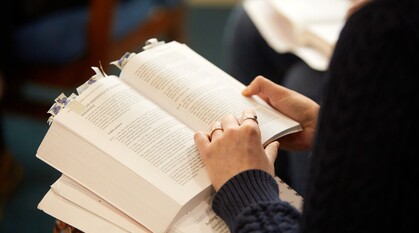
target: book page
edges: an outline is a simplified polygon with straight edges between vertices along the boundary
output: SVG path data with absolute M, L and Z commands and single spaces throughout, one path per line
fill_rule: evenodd
M 173 42 L 144 51 L 131 58 L 120 74 L 120 78 L 131 85 L 157 104 L 195 131 L 200 130 L 209 131 L 211 123 L 229 114 L 239 117 L 244 109 L 251 108 L 256 111 L 262 134 L 262 141 L 266 142 L 279 133 L 289 133 L 299 129 L 299 124 L 269 107 L 265 104 L 261 104 L 253 98 L 244 97 L 240 92 L 245 86 L 196 53 L 185 45 Z
M 130 232 L 121 228 L 110 221 L 106 219 L 102 218 L 97 215 L 70 201 L 64 198 L 50 189 L 38 205 L 38 209 L 42 210 L 47 214 L 68 224 L 75 227 L 80 230 L 84 232 L 92 232 L 115 233 L 126 233 Z M 150 231 L 135 231 L 141 233 L 147 233 Z
M 210 185 L 203 162 L 200 157 L 193 140 L 193 131 L 173 117 L 169 115 L 154 104 L 115 77 L 107 77 L 100 80 L 71 102 L 70 106 L 64 109 L 55 117 L 54 121 L 59 123 L 68 129 L 82 136 L 93 145 L 105 152 L 114 159 L 145 179 L 163 192 L 169 194 L 180 203 L 185 202 Z M 73 108 L 74 104 L 78 108 Z
M 115 224 L 110 228 L 115 232 L 119 232 L 146 233 L 150 232 L 149 230 L 116 208 L 111 205 L 101 198 L 90 191 L 64 175 L 62 175 L 51 187 L 50 191 L 45 196 L 38 206 L 38 208 L 43 210 L 53 216 L 81 230 L 85 230 L 86 218 L 78 218 L 77 216 L 90 216 L 92 224 L 88 227 L 91 232 L 102 232 L 98 230 L 110 226 L 107 224 Z M 195 207 L 172 225 L 168 232 L 179 233 L 192 233 L 196 232 L 209 233 L 229 233 L 227 225 L 212 211 L 211 205 L 212 197 L 208 196 Z M 58 208 L 54 211 L 50 210 L 50 206 L 57 202 L 64 202 L 63 205 L 68 205 L 73 204 L 72 219 L 60 212 L 66 212 L 69 210 Z M 76 214 L 76 208 L 78 212 L 83 212 L 80 215 Z
M 58 188 L 51 188 L 38 205 L 38 208 L 51 216 L 64 222 L 84 232 L 102 232 L 123 233 L 127 232 L 136 233 L 149 233 L 151 232 L 140 224 L 133 222 L 131 218 L 124 214 L 104 201 L 97 201 L 102 199 L 76 183 L 69 184 L 61 178 L 52 185 L 57 187 L 60 186 L 66 189 L 72 189 L 72 195 L 65 194 L 63 190 L 55 190 Z M 220 218 L 213 212 L 210 203 L 213 197 L 208 197 L 196 206 L 196 207 L 181 218 L 168 229 L 167 233 L 194 233 L 198 232 L 205 233 L 229 233 L 228 227 L 221 218 Z
M 162 110 L 156 105 L 114 77 L 108 77 L 101 80 L 87 91 L 83 92 L 75 101 L 86 108 L 79 114 L 69 108 L 62 110 L 67 113 L 59 115 L 55 120 L 61 122 L 71 130 L 78 129 L 78 133 L 83 135 L 95 145 L 111 155 L 117 155 L 117 160 L 154 184 L 160 184 L 163 191 L 173 193 L 180 185 L 189 188 L 186 184 L 203 172 L 204 165 L 195 146 L 193 139 L 193 131 Z M 209 184 L 205 179 L 201 179 L 201 186 Z M 78 127 L 82 124 L 86 127 Z
M 227 225 L 212 209 L 212 204 L 213 195 L 204 200 L 191 211 L 186 215 L 179 219 L 176 223 L 172 225 L 170 232 L 177 233 L 193 233 L 197 232 L 204 233 L 229 233 L 230 231 Z
M 171 116 L 116 77 L 107 77 L 99 80 L 74 99 L 55 116 L 51 126 L 37 151 L 37 157 L 60 171 L 98 195 L 152 231 L 159 232 L 165 231 L 175 219 L 211 193 L 211 185 L 202 160 L 193 141 L 194 131 Z
M 57 218 L 81 230 L 86 230 L 86 222 L 90 222 L 89 228 L 91 232 L 98 232 L 111 224 L 115 224 L 110 229 L 114 232 L 136 232 L 141 233 L 149 231 L 140 224 L 134 221 L 128 216 L 118 210 L 101 198 L 67 177 L 63 175 L 53 184 L 51 189 L 45 196 L 38 206 L 38 208 L 43 210 L 52 216 Z M 228 233 L 229 229 L 223 220 L 212 210 L 211 205 L 213 196 L 209 196 L 203 200 L 194 208 L 182 217 L 171 226 L 168 232 L 173 233 L 193 233 L 197 232 L 206 233 Z M 279 187 L 279 196 L 283 201 L 287 201 L 301 212 L 303 199 L 291 188 L 279 178 L 275 177 Z M 63 207 L 71 205 L 73 210 Z M 58 202 L 62 202 L 62 204 L 54 204 Z M 63 213 L 70 213 L 68 216 Z
M 51 189 L 55 194 L 60 196 L 69 201 L 82 208 L 86 211 L 90 212 L 94 214 L 98 217 L 104 219 L 117 226 L 123 229 L 127 232 L 136 233 L 134 232 L 142 233 L 149 232 L 149 230 L 133 219 L 121 211 L 110 204 L 105 200 L 87 189 L 68 177 L 63 174 L 60 178 L 51 185 Z M 84 222 L 84 219 L 79 219 L 78 221 L 74 220 L 72 222 L 73 226 L 84 225 L 78 222 Z M 95 220 L 96 222 L 101 220 Z M 64 219 L 61 220 L 65 221 Z

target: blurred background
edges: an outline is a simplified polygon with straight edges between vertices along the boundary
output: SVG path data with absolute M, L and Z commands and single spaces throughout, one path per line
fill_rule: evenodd
M 106 70 L 106 64 L 119 58 L 126 51 L 138 51 L 146 39 L 153 37 L 166 41 L 175 40 L 186 43 L 190 47 L 221 68 L 225 69 L 224 38 L 230 12 L 238 0 L 103 0 L 21 0 L 1 9 L 1 60 L 0 73 L 2 90 L 1 95 L 1 123 L 0 192 L 0 233 L 29 232 L 53 232 L 54 219 L 37 209 L 37 205 L 52 183 L 61 176 L 58 172 L 35 157 L 36 151 L 48 128 L 47 120 L 49 116 L 47 112 L 54 99 L 62 92 L 69 95 L 94 73 L 89 66 L 98 66 L 99 60 Z

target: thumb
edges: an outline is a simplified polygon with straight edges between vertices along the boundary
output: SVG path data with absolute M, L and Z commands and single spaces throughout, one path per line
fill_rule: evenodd
M 261 93 L 263 89 L 263 81 L 264 77 L 262 76 L 257 76 L 250 84 L 243 89 L 242 94 L 245 96 L 257 95 Z
M 280 143 L 277 141 L 273 141 L 275 142 L 272 142 L 265 147 L 265 152 L 268 158 L 269 161 L 273 166 L 277 157 L 277 155 L 279 148 Z
M 279 90 L 277 90 L 279 85 L 276 84 L 270 80 L 262 76 L 257 76 L 246 88 L 242 90 L 242 95 L 249 97 L 253 95 L 256 95 L 263 99 L 265 102 L 270 103 L 270 99 L 276 96 L 277 95 Z

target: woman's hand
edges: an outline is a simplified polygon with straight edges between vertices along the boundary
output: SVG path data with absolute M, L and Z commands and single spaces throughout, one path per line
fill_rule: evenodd
M 261 133 L 253 110 L 244 110 L 240 120 L 231 115 L 225 116 L 221 121 L 213 122 L 213 129 L 210 133 L 200 132 L 196 132 L 194 137 L 195 143 L 206 166 L 210 178 L 214 188 L 217 192 L 224 183 L 237 174 L 243 171 L 253 169 L 260 169 L 269 173 L 274 177 L 274 164 L 279 146 L 279 142 L 274 142 L 263 148 L 261 140 Z
M 305 96 L 282 86 L 278 85 L 267 79 L 261 76 L 257 76 L 243 91 L 242 94 L 246 96 L 258 95 L 260 97 L 273 107 L 284 114 L 300 123 L 302 125 L 303 131 L 285 136 L 279 139 L 282 149 L 289 150 L 308 150 L 311 146 L 317 122 L 318 113 L 320 108 L 317 103 Z

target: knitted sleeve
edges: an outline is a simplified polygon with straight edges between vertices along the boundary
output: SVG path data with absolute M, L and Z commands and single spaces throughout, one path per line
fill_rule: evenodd
M 249 170 L 241 173 L 230 179 L 227 183 L 223 185 L 216 195 L 213 202 L 213 209 L 227 224 L 232 232 L 297 232 L 300 213 L 292 206 L 288 203 L 280 200 L 278 186 L 276 182 L 270 174 L 260 170 Z

